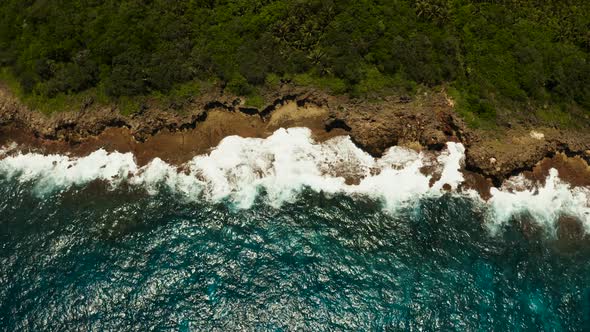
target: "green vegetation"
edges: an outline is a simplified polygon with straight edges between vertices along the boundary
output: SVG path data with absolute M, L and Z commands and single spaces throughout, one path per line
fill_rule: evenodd
M 395 93 L 410 94 L 420 85 L 428 87 L 447 85 L 459 103 L 459 110 L 472 124 L 494 122 L 499 110 L 522 112 L 539 109 L 541 119 L 566 121 L 569 110 L 590 110 L 590 2 L 586 0 L 341 0 L 197 0 L 183 1 L 161 0 L 4 0 L 0 5 L 0 67 L 10 68 L 10 73 L 2 72 L 2 80 L 17 79 L 20 93 L 34 100 L 57 100 L 88 93 L 133 104 L 139 95 L 184 100 L 201 89 L 201 82 L 217 82 L 233 93 L 247 97 L 252 105 L 261 105 L 260 89 L 275 87 L 284 82 L 326 89 L 334 93 L 362 97 Z

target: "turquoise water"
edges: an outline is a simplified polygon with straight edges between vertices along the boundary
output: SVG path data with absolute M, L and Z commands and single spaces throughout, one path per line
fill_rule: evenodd
M 97 183 L 40 196 L 30 184 L 0 178 L 0 325 L 4 331 L 125 330 L 221 331 L 244 330 L 277 331 L 298 330 L 461 330 L 522 330 L 568 331 L 590 329 L 590 266 L 587 247 L 561 245 L 543 234 L 529 235 L 516 219 L 496 235 L 491 235 L 477 206 L 468 199 L 448 195 L 420 200 L 394 213 L 383 212 L 381 202 L 341 195 L 328 198 L 322 194 L 305 190 L 295 201 L 278 208 L 269 207 L 262 193 L 252 207 L 242 211 L 228 203 L 191 203 L 164 188 L 151 197 L 143 191 L 123 187 L 113 191 Z

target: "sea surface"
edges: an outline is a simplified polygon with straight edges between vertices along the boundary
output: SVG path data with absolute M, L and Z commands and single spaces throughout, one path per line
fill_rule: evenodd
M 530 191 L 512 192 L 498 188 L 488 204 L 457 188 L 462 147 L 450 144 L 437 160 L 442 178 L 429 187 L 430 177 L 416 170 L 430 159 L 411 151 L 394 150 L 379 160 L 373 160 L 344 139 L 316 144 L 304 129 L 279 132 L 265 140 L 229 138 L 208 156 L 202 156 L 172 174 L 171 167 L 160 160 L 143 167 L 135 166 L 131 155 L 100 152 L 85 158 L 51 156 L 4 150 L 6 154 L 0 161 L 0 331 L 339 331 L 445 330 L 450 331 L 580 331 L 590 329 L 590 248 L 586 242 L 560 239 L 556 231 L 556 216 L 565 213 L 576 215 L 583 223 L 588 221 L 581 191 L 566 187 L 554 173 L 545 186 Z M 347 182 L 340 176 L 344 172 L 368 172 L 360 183 Z M 453 191 L 442 190 L 440 181 L 451 184 Z M 334 175 L 325 166 L 339 167 Z

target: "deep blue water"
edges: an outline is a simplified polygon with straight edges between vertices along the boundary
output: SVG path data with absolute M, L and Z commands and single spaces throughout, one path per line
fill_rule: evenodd
M 38 197 L 28 185 L 0 179 L 0 325 L 4 331 L 135 330 L 218 331 L 247 330 L 267 331 L 310 330 L 392 331 L 397 330 L 520 330 L 572 331 L 590 329 L 590 268 L 588 247 L 563 243 L 540 234 L 528 234 L 517 220 L 494 237 L 489 233 L 478 210 L 468 199 L 448 196 L 436 199 L 425 199 L 394 214 L 382 212 L 381 203 L 343 196 L 328 198 L 319 193 L 305 192 L 297 202 L 276 209 L 264 204 L 264 194 L 251 210 L 236 210 L 229 204 L 190 203 L 163 189 L 157 197 L 130 190 L 110 191 L 98 185 Z

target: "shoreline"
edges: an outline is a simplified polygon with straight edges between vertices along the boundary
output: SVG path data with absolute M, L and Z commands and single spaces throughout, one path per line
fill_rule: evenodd
M 197 156 L 203 156 L 214 150 L 225 137 L 236 135 L 245 138 L 267 138 L 280 128 L 307 127 L 311 134 L 310 139 L 320 143 L 339 136 L 348 136 L 356 147 L 376 158 L 381 157 L 388 148 L 398 146 L 422 152 L 424 160 L 436 160 L 448 142 L 461 143 L 465 149 L 463 166 L 456 170 L 465 178 L 455 188 L 441 180 L 443 170 L 428 164 L 419 169 L 423 176 L 430 176 L 430 189 L 437 181 L 442 192 L 474 190 L 483 201 L 489 203 L 498 190 L 511 194 L 526 192 L 536 195 L 543 191 L 552 169 L 558 170 L 559 179 L 572 189 L 590 190 L 589 142 L 584 133 L 574 132 L 567 134 L 551 128 L 512 129 L 503 137 L 484 135 L 468 128 L 455 115 L 445 96 L 441 94 L 412 103 L 370 104 L 359 104 L 352 108 L 326 101 L 318 102 L 317 96 L 301 95 L 277 103 L 264 114 L 225 108 L 221 104 L 204 111 L 197 108 L 185 115 L 173 114 L 153 109 L 129 118 L 122 117 L 114 110 L 90 113 L 95 116 L 100 113 L 102 118 L 84 118 L 89 113 L 58 113 L 49 118 L 22 108 L 12 108 L 15 117 L 10 121 L 0 122 L 0 147 L 16 142 L 18 148 L 0 156 L 0 160 L 15 153 L 27 151 L 45 154 L 60 154 L 75 158 L 88 156 L 101 148 L 107 152 L 132 153 L 137 167 L 147 166 L 156 156 L 180 173 L 186 173 L 182 166 Z M 586 231 L 587 215 L 578 216 L 565 213 L 555 220 L 555 232 L 569 243 L 590 243 L 590 233 Z M 518 222 L 526 236 L 538 236 L 547 230 L 526 216 Z M 357 185 L 366 178 L 342 173 L 336 165 L 332 175 L 343 177 L 346 185 Z M 116 117 L 123 118 L 125 126 L 103 125 Z M 7 102 L 0 104 L 0 119 L 8 113 Z M 187 119 L 198 119 L 192 127 L 186 126 Z M 96 127 L 85 127 L 95 120 Z M 519 176 L 523 179 L 512 182 L 514 176 Z M 153 131 L 145 137 L 146 133 L 149 127 Z
M 45 154 L 64 154 L 81 157 L 101 148 L 109 152 L 133 153 L 139 165 L 144 165 L 156 157 L 172 164 L 181 164 L 216 147 L 224 137 L 235 135 L 254 138 L 266 138 L 279 128 L 306 127 L 310 129 L 315 140 L 321 142 L 333 137 L 347 135 L 359 148 L 375 157 L 380 157 L 390 146 L 402 146 L 418 151 L 440 151 L 448 141 L 465 145 L 465 163 L 464 172 L 484 198 L 492 186 L 500 187 L 506 179 L 519 174 L 542 183 L 549 173 L 549 168 L 556 168 L 562 179 L 574 186 L 590 186 L 590 133 L 581 131 L 565 131 L 553 128 L 502 128 L 494 133 L 469 128 L 454 112 L 453 103 L 444 92 L 419 97 L 415 100 L 399 99 L 372 103 L 327 95 L 321 92 L 290 89 L 277 94 L 273 103 L 261 109 L 246 107 L 241 99 L 235 96 L 209 95 L 202 96 L 183 112 L 173 112 L 147 107 L 143 111 L 124 117 L 115 108 L 90 106 L 78 112 L 59 112 L 49 116 L 27 109 L 4 87 L 0 87 L 0 147 L 14 141 L 20 148 Z

